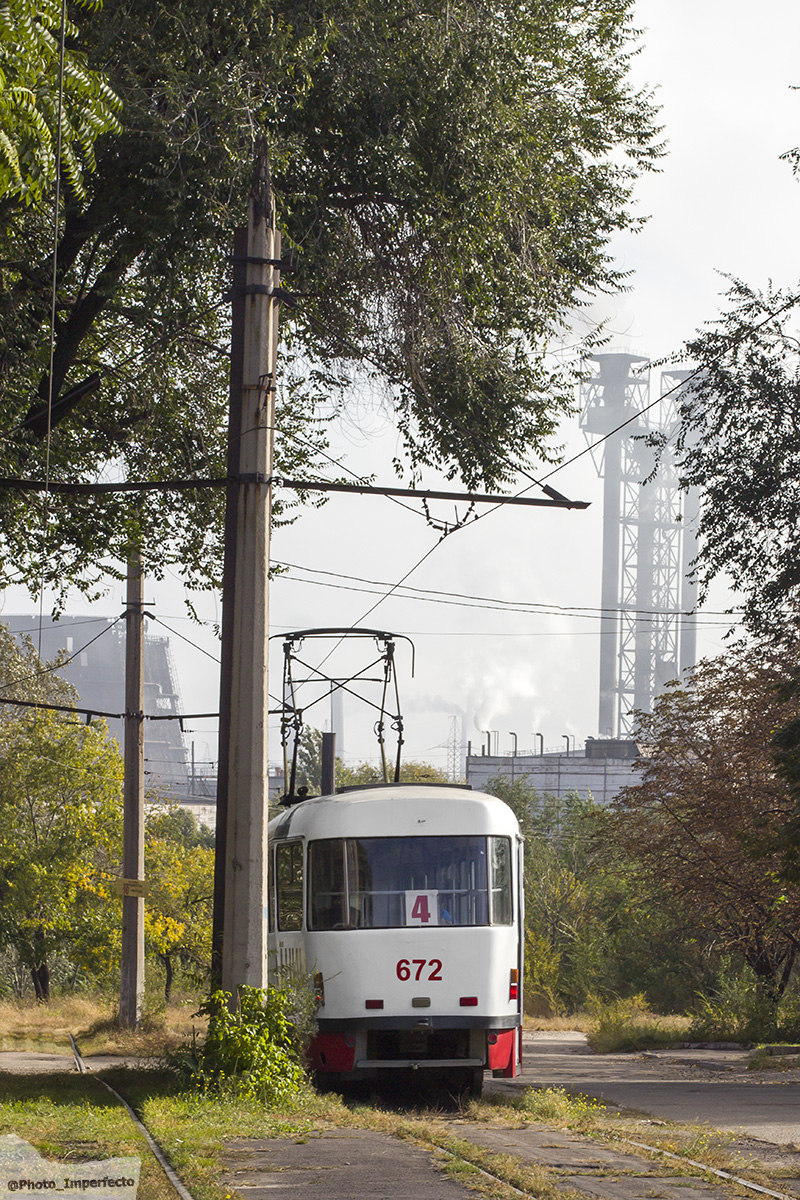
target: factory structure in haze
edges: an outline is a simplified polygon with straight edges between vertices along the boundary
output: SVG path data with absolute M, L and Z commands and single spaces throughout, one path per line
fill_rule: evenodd
M 594 368 L 583 385 L 581 422 L 604 486 L 598 738 L 589 738 L 579 751 L 565 733 L 566 747 L 546 750 L 540 733 L 539 751 L 517 752 L 517 737 L 510 753 L 498 754 L 499 734 L 489 730 L 477 755 L 467 746 L 464 776 L 473 787 L 482 788 L 495 776 L 527 780 L 536 790 L 561 797 L 572 792 L 607 804 L 621 788 L 639 780 L 639 750 L 633 739 L 636 710 L 649 711 L 668 682 L 683 679 L 695 665 L 697 584 L 691 577 L 691 564 L 697 553 L 699 492 L 679 486 L 671 443 L 679 424 L 679 409 L 694 372 L 669 368 L 661 372 L 659 395 L 651 400 L 650 365 L 645 357 L 628 353 L 598 353 L 588 361 Z
M 691 564 L 697 553 L 698 494 L 680 487 L 669 442 L 678 428 L 679 406 L 693 375 L 688 370 L 662 370 L 657 401 L 651 401 L 649 360 L 630 353 L 598 353 L 589 360 L 593 368 L 582 387 L 582 425 L 603 483 L 603 516 L 598 733 L 580 748 L 564 733 L 565 747 L 545 747 L 542 733 L 537 748 L 518 753 L 516 733 L 511 753 L 499 753 L 499 734 L 488 730 L 476 752 L 461 740 L 459 717 L 454 717 L 448 748 L 448 774 L 481 789 L 494 777 L 524 778 L 538 791 L 560 796 L 573 792 L 608 804 L 623 786 L 639 779 L 634 710 L 647 711 L 668 682 L 683 678 L 696 662 L 696 584 L 691 578 Z M 194 763 L 194 747 L 185 744 L 178 680 L 167 637 L 146 632 L 144 647 L 145 709 L 145 775 L 147 791 L 187 805 L 206 825 L 215 823 L 216 763 Z M 40 631 L 37 616 L 3 616 L 12 634 L 31 636 L 46 661 L 66 656 L 59 673 L 77 689 L 81 707 L 106 717 L 110 733 L 123 745 L 125 626 L 121 619 L 79 616 L 45 620 Z M 284 791 L 283 768 L 272 768 L 268 787 L 272 798 Z M 342 692 L 334 690 L 338 706 L 331 719 L 341 744 L 343 731 Z

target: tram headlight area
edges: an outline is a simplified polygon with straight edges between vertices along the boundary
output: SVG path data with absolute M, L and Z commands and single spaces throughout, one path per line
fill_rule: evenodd
M 480 1094 L 485 1069 L 506 1077 L 515 1075 L 521 1059 L 522 985 L 522 917 L 521 840 L 515 814 L 500 799 L 453 785 L 388 784 L 304 800 L 270 824 L 270 870 L 269 947 L 272 973 L 308 977 L 316 998 L 318 1031 L 310 1047 L 311 1066 L 320 1082 L 335 1085 L 363 1079 L 433 1075 L 461 1093 Z

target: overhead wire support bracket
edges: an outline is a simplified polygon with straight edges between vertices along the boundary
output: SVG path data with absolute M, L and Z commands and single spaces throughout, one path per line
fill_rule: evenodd
M 438 499 L 493 504 L 506 504 L 541 507 L 553 507 L 584 510 L 590 506 L 590 502 L 570 500 L 551 488 L 546 488 L 548 498 L 494 494 L 469 493 L 439 490 L 375 486 L 367 484 L 292 480 L 276 477 L 273 481 L 276 486 L 298 491 L 309 490 L 340 492 L 349 492 L 421 499 Z
M 277 477 L 236 476 L 133 482 L 105 483 L 72 482 L 57 480 L 48 481 L 13 477 L 0 477 L 0 490 L 14 490 L 35 492 L 48 491 L 55 494 L 96 495 L 131 492 L 172 491 L 226 487 L 231 484 L 259 482 L 298 491 L 312 491 L 369 494 L 391 497 L 404 497 L 421 500 L 438 499 L 498 505 L 508 504 L 514 505 L 585 510 L 590 506 L 590 502 L 571 500 L 560 495 L 555 489 L 547 488 L 549 495 L 545 498 L 515 495 L 466 493 L 440 490 L 387 487 L 354 483 L 294 480 Z

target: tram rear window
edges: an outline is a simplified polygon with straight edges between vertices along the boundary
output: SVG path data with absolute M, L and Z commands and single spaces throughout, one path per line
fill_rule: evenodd
M 462 836 L 448 837 L 325 839 L 309 843 L 309 928 L 319 930 L 350 928 L 383 928 L 428 925 L 478 926 L 512 923 L 510 839 Z

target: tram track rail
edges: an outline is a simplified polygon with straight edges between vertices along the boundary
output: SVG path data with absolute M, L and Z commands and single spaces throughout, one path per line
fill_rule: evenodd
M 172 1166 L 164 1150 L 126 1099 L 98 1073 L 92 1071 L 86 1064 L 72 1034 L 68 1035 L 77 1071 L 82 1074 L 90 1074 L 115 1097 L 125 1110 L 144 1138 L 166 1177 L 182 1200 L 195 1200 Z

